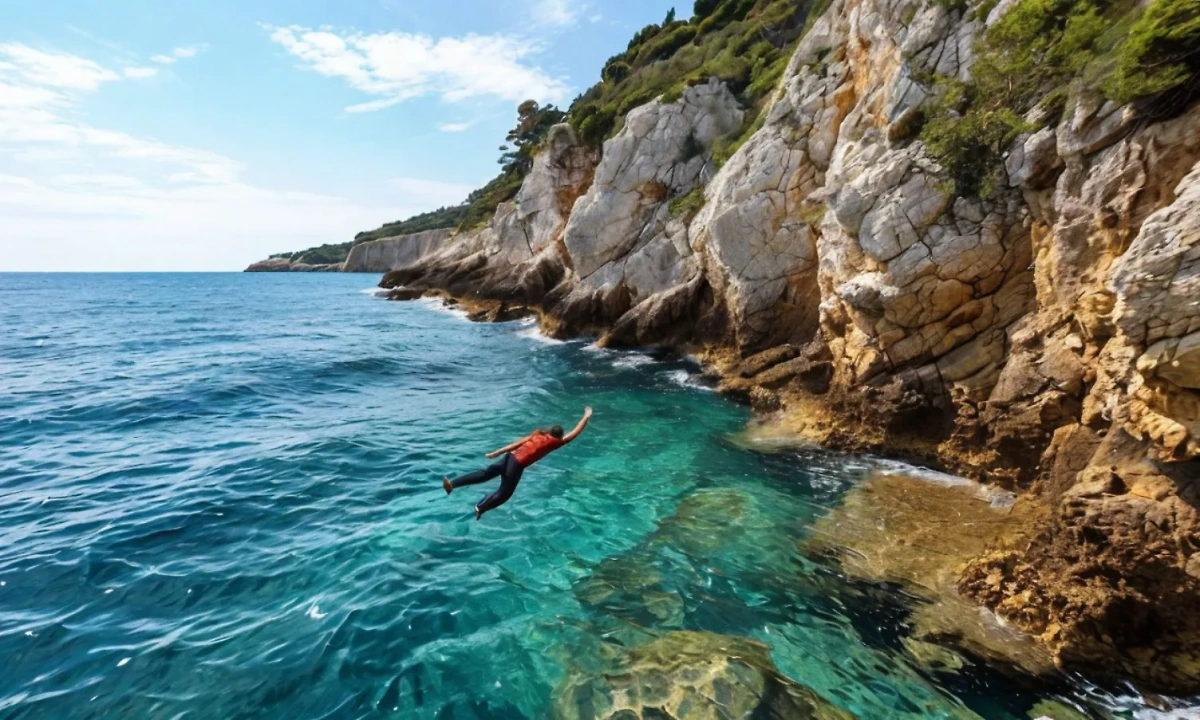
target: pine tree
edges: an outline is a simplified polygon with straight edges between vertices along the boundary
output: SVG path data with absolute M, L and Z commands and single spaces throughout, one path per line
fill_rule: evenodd
M 498 161 L 506 173 L 526 174 L 532 167 L 534 152 L 548 134 L 550 128 L 563 120 L 565 114 L 552 105 L 540 106 L 535 100 L 527 100 L 518 107 L 518 124 L 505 136 L 506 144 L 500 147 L 502 155 Z

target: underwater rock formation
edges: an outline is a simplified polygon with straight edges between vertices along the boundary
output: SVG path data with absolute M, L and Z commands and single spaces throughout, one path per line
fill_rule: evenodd
M 1200 106 L 1150 115 L 1079 85 L 1061 99 L 1061 113 L 1034 110 L 1006 150 L 990 193 L 958 193 L 919 130 L 922 115 L 945 82 L 970 79 L 981 33 L 1014 4 L 1001 2 L 986 20 L 947 3 L 834 0 L 803 36 L 755 131 L 719 169 L 713 147 L 742 131 L 748 110 L 717 80 L 689 87 L 674 101 L 660 98 L 634 110 L 598 153 L 565 125 L 556 127 L 515 201 L 501 205 L 487 226 L 455 234 L 440 247 L 385 275 L 383 286 L 531 307 L 552 335 L 597 334 L 604 345 L 666 345 L 701 353 L 725 377 L 722 387 L 828 445 L 906 455 L 1022 493 L 1042 507 L 1017 545 L 997 542 L 961 567 L 958 590 L 1041 639 L 1062 665 L 1104 674 L 1131 676 L 1158 690 L 1195 691 L 1200 684 L 1200 572 L 1200 519 L 1196 478 L 1200 433 Z

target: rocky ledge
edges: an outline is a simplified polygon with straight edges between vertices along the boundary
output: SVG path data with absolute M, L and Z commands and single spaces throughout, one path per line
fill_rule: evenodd
M 338 272 L 342 270 L 342 264 L 311 264 L 295 262 L 283 257 L 279 257 L 256 262 L 247 267 L 244 272 Z
M 903 455 L 1016 492 L 1031 506 L 1020 532 L 990 538 L 952 568 L 951 593 L 989 607 L 1040 642 L 1058 664 L 1098 676 L 1133 678 L 1145 688 L 1176 693 L 1200 690 L 1200 462 L 1200 106 L 1160 120 L 1075 89 L 1058 119 L 1017 137 L 1007 152 L 1000 182 L 987 199 L 953 195 L 938 162 L 912 130 L 914 118 L 935 91 L 931 77 L 968 79 L 982 19 L 940 3 L 834 0 L 801 41 L 757 129 L 722 168 L 713 163 L 714 144 L 741 132 L 747 118 L 734 95 L 717 81 L 688 88 L 672 103 L 659 98 L 629 113 L 620 132 L 595 153 L 566 126 L 556 127 L 514 202 L 503 204 L 488 225 L 424 248 L 381 283 L 409 297 L 432 291 L 499 307 L 532 309 L 552 335 L 595 334 L 602 344 L 674 346 L 702 354 L 723 377 L 722 390 L 748 399 L 789 431 L 831 446 Z

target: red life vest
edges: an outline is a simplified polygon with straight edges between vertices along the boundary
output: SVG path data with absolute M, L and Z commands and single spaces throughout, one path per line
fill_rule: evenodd
M 513 456 L 522 467 L 528 467 L 542 458 L 549 453 L 565 444 L 564 440 L 536 429 L 525 442 L 512 451 Z

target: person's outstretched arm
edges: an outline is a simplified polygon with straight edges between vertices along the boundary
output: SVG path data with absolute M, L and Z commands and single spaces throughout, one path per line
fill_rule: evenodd
M 564 443 L 568 443 L 577 437 L 586 427 L 593 412 L 591 406 L 585 407 L 584 415 L 573 430 L 562 438 Z
M 530 435 L 527 435 L 501 448 L 485 454 L 485 458 L 493 458 L 517 448 L 529 439 Z

